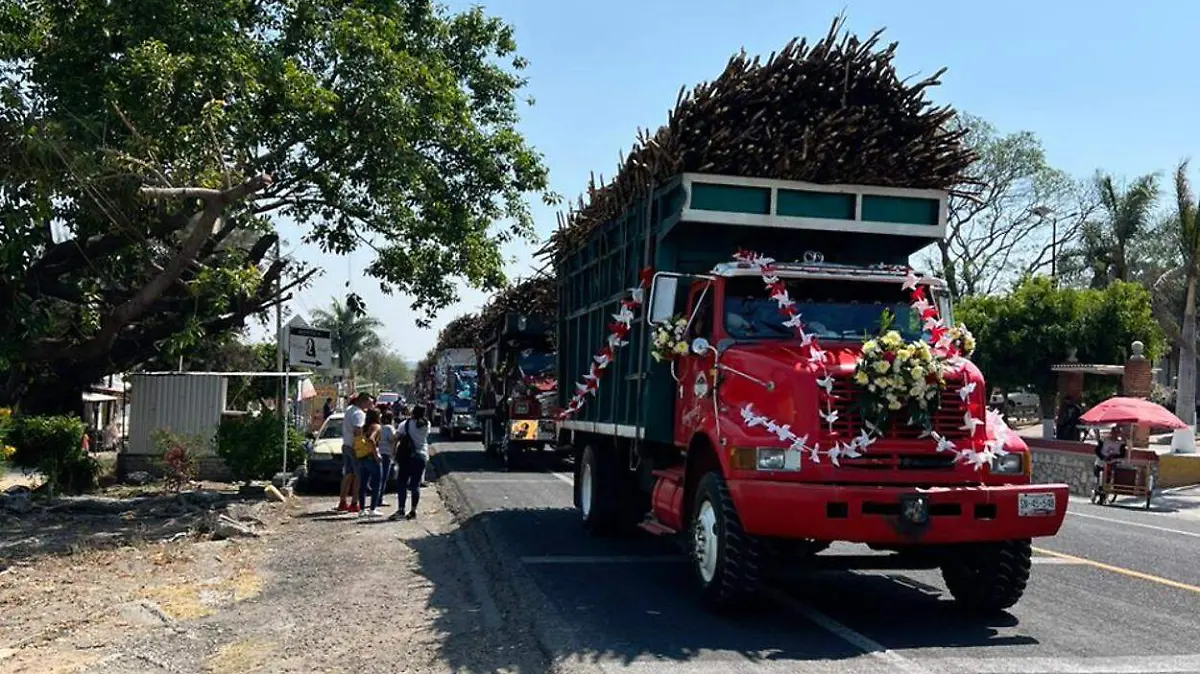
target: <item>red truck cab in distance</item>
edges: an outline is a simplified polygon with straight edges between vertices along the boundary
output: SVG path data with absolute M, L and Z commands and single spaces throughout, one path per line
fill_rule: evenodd
M 987 417 L 985 378 L 969 360 L 953 364 L 931 430 L 965 451 L 1004 435 L 1007 453 L 980 467 L 959 460 L 918 427 L 896 418 L 857 458 L 797 455 L 787 437 L 746 423 L 746 407 L 827 450 L 863 433 L 853 373 L 864 339 L 876 333 L 886 309 L 906 342 L 923 338 L 904 286 L 908 257 L 944 236 L 947 194 L 941 191 L 841 185 L 684 173 L 589 234 L 587 241 L 556 259 L 559 287 L 558 381 L 580 381 L 605 336 L 605 327 L 644 267 L 656 272 L 644 306 L 599 388 L 578 412 L 558 424 L 560 444 L 573 448 L 576 460 L 576 501 L 584 527 L 599 534 L 634 525 L 652 533 L 678 537 L 691 557 L 693 574 L 704 601 L 718 609 L 753 598 L 768 566 L 776 564 L 854 568 L 939 568 L 954 598 L 969 609 L 1006 610 L 1019 600 L 1030 574 L 1032 538 L 1057 534 L 1066 512 L 1067 485 L 1030 485 L 1030 455 L 1022 440 Z M 781 261 L 772 272 L 785 284 L 808 332 L 819 339 L 833 385 L 835 422 L 822 420 L 816 373 L 805 365 L 800 340 L 767 290 L 760 269 L 731 262 L 737 250 L 751 250 Z M 654 362 L 648 353 L 655 323 L 684 317 L 689 352 L 670 362 Z M 954 316 L 942 281 L 924 277 L 925 291 L 948 324 Z M 867 544 L 863 555 L 820 554 L 837 541 Z M 571 387 L 560 386 L 560 405 L 565 405 Z

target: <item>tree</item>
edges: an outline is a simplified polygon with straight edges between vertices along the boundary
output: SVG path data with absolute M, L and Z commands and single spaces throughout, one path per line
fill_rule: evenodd
M 0 0 L 0 137 L 0 207 L 5 213 L 0 233 L 0 403 L 27 397 L 28 391 L 80 389 L 96 376 L 133 367 L 168 347 L 175 349 L 239 328 L 247 318 L 284 299 L 288 286 L 306 279 L 301 273 L 284 282 L 286 263 L 265 263 L 274 218 L 288 217 L 307 227 L 306 242 L 338 255 L 366 245 L 376 253 L 364 270 L 388 291 L 414 295 L 416 307 L 433 310 L 456 299 L 456 282 L 489 289 L 503 283 L 501 242 L 534 235 L 525 194 L 538 191 L 551 201 L 543 162 L 516 130 L 518 95 L 525 84 L 510 27 L 477 8 L 455 14 L 426 0 L 264 0 L 260 2 L 153 0 L 131 4 L 84 0 L 66 3 Z M 27 406 L 53 406 L 53 400 L 25 400 Z
M 1116 281 L 1103 289 L 1056 288 L 1051 278 L 1025 277 L 1008 295 L 966 297 L 956 308 L 957 319 L 963 321 L 975 334 L 978 346 L 973 359 L 983 372 L 990 386 L 1008 390 L 1029 386 L 1043 395 L 1044 412 L 1051 412 L 1056 379 L 1050 367 L 1064 361 L 1070 349 L 1076 349 L 1080 361 L 1107 364 L 1121 364 L 1127 359 L 1131 342 L 1140 340 L 1145 344 L 1147 357 L 1152 359 L 1162 354 L 1164 343 L 1162 332 L 1153 316 L 1149 292 L 1139 284 Z
M 392 390 L 411 380 L 411 373 L 407 364 L 401 355 L 384 347 L 378 347 L 365 350 L 356 359 L 356 369 L 365 378 L 379 383 Z
M 1200 209 L 1195 200 L 1187 175 L 1188 162 L 1184 161 L 1178 166 L 1174 178 L 1176 202 L 1175 240 L 1183 260 L 1185 283 L 1185 294 L 1179 346 L 1179 370 L 1175 413 L 1183 421 L 1194 427 L 1196 423 L 1196 368 L 1197 364 L 1196 329 L 1197 309 L 1196 305 L 1197 277 L 1200 272 L 1200 219 L 1197 214 Z
M 1157 175 L 1151 174 L 1141 176 L 1126 187 L 1119 186 L 1111 175 L 1101 172 L 1096 174 L 1094 182 L 1101 206 L 1102 219 L 1087 221 L 1081 229 L 1077 249 L 1072 253 L 1077 259 L 1077 267 L 1090 277 L 1089 283 L 1092 288 L 1102 288 L 1115 280 L 1134 281 L 1138 264 L 1139 242 L 1145 241 L 1154 230 L 1152 219 L 1159 192 Z
M 319 309 L 314 311 L 314 323 L 316 327 L 330 331 L 333 350 L 337 357 L 340 368 L 347 369 L 353 374 L 355 367 L 355 360 L 358 355 L 369 349 L 381 348 L 382 344 L 376 330 L 382 327 L 382 323 L 373 317 L 362 315 L 353 310 L 350 301 L 345 304 L 334 298 L 329 310 Z
M 1028 131 L 1001 136 L 992 125 L 977 117 L 961 114 L 955 119 L 958 127 L 967 131 L 965 139 L 979 157 L 969 170 L 968 179 L 950 198 L 946 236 L 928 263 L 946 279 L 953 298 L 991 293 L 1027 274 L 1050 271 L 1053 256 L 1062 249 L 1062 243 L 1073 238 L 1083 222 L 1095 209 L 1096 200 L 1087 188 L 1048 165 L 1040 140 Z

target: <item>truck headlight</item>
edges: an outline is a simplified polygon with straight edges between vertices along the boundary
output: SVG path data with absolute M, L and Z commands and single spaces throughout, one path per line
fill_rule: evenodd
M 1023 454 L 1015 452 L 996 457 L 991 462 L 991 472 L 998 474 L 1019 474 L 1023 472 L 1024 467 Z
M 785 470 L 786 462 L 786 453 L 784 449 L 770 448 L 757 448 L 756 464 L 757 470 L 773 470 L 771 471 Z

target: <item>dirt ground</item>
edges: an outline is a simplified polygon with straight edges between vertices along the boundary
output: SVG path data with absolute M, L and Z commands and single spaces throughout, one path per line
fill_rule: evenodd
M 528 633 L 510 626 L 477 579 L 482 576 L 434 487 L 425 490 L 418 520 L 399 522 L 371 521 L 330 511 L 337 497 L 296 497 L 288 503 L 242 502 L 233 493 L 88 500 L 17 514 L 0 512 L 0 672 L 126 674 L 173 672 L 239 673 L 269 672 L 542 672 L 547 666 Z M 216 540 L 197 533 L 218 510 L 252 528 L 259 536 Z

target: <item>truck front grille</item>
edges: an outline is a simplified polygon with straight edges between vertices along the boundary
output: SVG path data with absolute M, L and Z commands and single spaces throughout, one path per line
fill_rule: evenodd
M 862 421 L 858 406 L 858 387 L 849 378 L 834 378 L 834 408 L 839 414 L 828 437 L 834 440 L 850 441 L 862 431 Z M 932 429 L 940 435 L 954 442 L 964 442 L 969 439 L 967 431 L 963 428 L 967 405 L 959 396 L 961 385 L 955 382 L 948 382 L 941 395 L 940 406 L 932 418 Z M 893 416 L 884 437 L 891 440 L 918 440 L 924 429 L 908 425 L 908 411 L 902 411 Z

